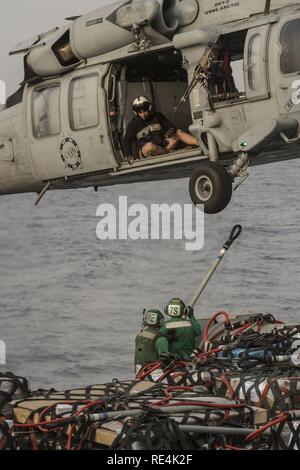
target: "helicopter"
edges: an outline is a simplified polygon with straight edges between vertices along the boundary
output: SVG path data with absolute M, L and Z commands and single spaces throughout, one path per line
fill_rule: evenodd
M 189 193 L 194 204 L 202 204 L 206 213 L 215 214 L 223 210 L 230 202 L 233 192 L 248 176 L 252 166 L 298 158 L 300 145 L 300 51 L 300 3 L 292 0 L 122 0 L 84 15 L 66 18 L 67 23 L 18 44 L 10 53 L 24 55 L 24 79 L 19 88 L 0 108 L 0 194 L 37 192 L 36 206 L 48 190 L 94 187 L 96 191 L 103 186 L 183 178 L 189 178 Z M 156 110 L 162 112 L 177 128 L 187 130 L 198 140 L 199 146 L 181 148 L 173 152 L 128 162 L 124 156 L 123 143 L 126 128 L 132 117 L 132 102 L 137 95 L 147 96 L 153 103 Z

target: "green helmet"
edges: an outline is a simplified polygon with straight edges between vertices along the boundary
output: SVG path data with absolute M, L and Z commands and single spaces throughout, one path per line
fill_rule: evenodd
M 155 326 L 159 327 L 162 326 L 164 319 L 163 314 L 158 310 L 154 309 L 150 309 L 144 313 L 144 318 L 143 322 L 145 326 Z
M 186 308 L 186 306 L 182 300 L 178 298 L 172 298 L 165 308 L 165 313 L 170 316 L 173 317 L 179 317 L 183 316 Z

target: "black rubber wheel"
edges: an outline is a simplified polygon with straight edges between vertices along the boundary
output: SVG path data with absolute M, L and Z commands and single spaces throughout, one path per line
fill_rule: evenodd
M 195 170 L 190 179 L 189 186 L 190 197 L 195 205 L 199 204 L 203 204 L 205 213 L 214 214 L 222 211 L 230 202 L 232 194 L 232 179 L 226 170 L 218 162 L 205 162 Z

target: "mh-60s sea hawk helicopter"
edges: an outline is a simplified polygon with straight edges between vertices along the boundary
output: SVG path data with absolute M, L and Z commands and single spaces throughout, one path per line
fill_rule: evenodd
M 290 0 L 133 0 L 123 0 L 82 16 L 68 18 L 68 23 L 18 45 L 10 54 L 24 54 L 25 77 L 20 89 L 7 100 L 0 113 L 0 194 L 37 192 L 39 201 L 47 190 L 119 184 L 190 177 L 190 195 L 195 204 L 204 204 L 206 213 L 216 213 L 224 209 L 231 199 L 234 178 L 246 178 L 249 166 L 298 158 L 300 145 L 300 94 L 299 90 L 300 58 L 300 2 Z M 185 148 L 169 154 L 137 160 L 130 166 L 124 157 L 123 140 L 126 127 L 132 116 L 131 102 L 137 95 L 145 95 L 154 102 L 155 108 L 169 118 L 179 128 L 190 131 L 199 141 L 199 148 Z

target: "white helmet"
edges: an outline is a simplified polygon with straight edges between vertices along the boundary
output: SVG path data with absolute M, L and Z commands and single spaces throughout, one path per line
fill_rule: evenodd
M 153 107 L 151 102 L 147 97 L 143 96 L 139 96 L 134 100 L 132 108 L 135 114 L 142 110 L 146 110 L 150 112 L 148 113 L 152 113 L 153 109 Z

